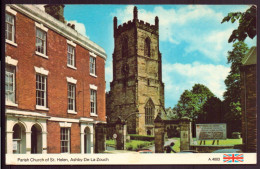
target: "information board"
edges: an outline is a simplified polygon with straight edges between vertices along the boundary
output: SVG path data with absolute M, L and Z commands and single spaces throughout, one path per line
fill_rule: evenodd
M 222 140 L 226 139 L 226 124 L 224 123 L 216 123 L 212 124 L 196 124 L 196 136 L 197 140 Z

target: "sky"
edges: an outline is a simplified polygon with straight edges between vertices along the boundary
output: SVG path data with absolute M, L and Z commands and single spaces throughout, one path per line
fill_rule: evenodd
M 165 106 L 166 108 L 175 106 L 184 90 L 190 90 L 194 84 L 199 83 L 206 86 L 219 98 L 223 101 L 223 94 L 226 89 L 224 82 L 230 70 L 230 66 L 227 62 L 227 52 L 232 50 L 232 43 L 228 43 L 228 39 L 232 32 L 238 25 L 238 23 L 225 22 L 221 24 L 222 19 L 230 12 L 244 12 L 250 6 L 244 5 L 136 5 L 138 9 L 138 18 L 153 25 L 155 16 L 159 16 L 159 49 L 162 54 L 162 78 L 165 85 Z M 107 58 L 105 67 L 106 85 L 106 91 L 110 91 L 110 83 L 112 80 L 112 53 L 114 49 L 113 28 L 113 18 L 115 15 L 118 19 L 118 25 L 133 19 L 133 5 L 103 5 L 65 5 L 64 12 L 64 16 L 67 21 L 75 24 L 75 29 L 103 48 L 104 48 L 107 54 Z M 245 40 L 249 47 L 256 46 L 256 37 L 252 40 L 248 38 Z

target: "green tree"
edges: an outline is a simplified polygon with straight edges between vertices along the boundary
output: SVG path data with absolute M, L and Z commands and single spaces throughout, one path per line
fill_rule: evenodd
M 232 24 L 233 23 L 237 20 L 239 21 L 239 25 L 237 29 L 233 30 L 233 31 L 228 41 L 229 43 L 231 42 L 235 42 L 236 40 L 240 41 L 244 41 L 247 37 L 250 37 L 252 40 L 256 35 L 256 7 L 257 6 L 253 5 L 251 7 L 244 12 L 239 12 L 227 13 L 229 14 L 225 17 L 223 19 L 221 23 L 228 22 L 231 20 Z
M 221 107 L 222 103 L 220 99 L 214 96 L 208 99 L 203 106 L 203 110 L 204 114 L 200 114 L 202 115 L 198 118 L 199 122 L 200 123 L 218 123 L 223 122 L 223 115 Z
M 240 68 L 242 64 L 242 60 L 245 56 L 245 55 L 248 51 L 248 46 L 243 41 L 239 41 L 239 42 L 233 44 L 233 50 L 228 52 L 228 63 L 231 64 L 231 69 L 229 73 L 229 74 L 225 80 L 226 90 L 224 93 L 224 101 L 225 109 L 224 107 L 225 115 L 225 119 L 228 124 L 229 129 L 230 127 L 230 132 L 237 131 L 241 131 L 241 99 L 240 101 L 241 95 L 241 88 L 240 84 L 241 84 L 240 72 L 239 68 Z
M 204 114 L 203 110 L 203 106 L 210 97 L 214 96 L 214 94 L 205 86 L 201 84 L 195 84 L 189 92 L 189 90 L 185 90 L 182 94 L 177 104 L 174 108 L 175 112 L 176 111 L 178 118 L 180 118 L 186 116 L 192 119 L 193 122 L 197 122 L 198 118 L 201 114 Z

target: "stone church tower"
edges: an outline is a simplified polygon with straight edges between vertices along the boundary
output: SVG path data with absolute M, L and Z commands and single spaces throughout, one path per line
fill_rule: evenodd
M 150 25 L 150 24 L 138 19 L 138 12 L 137 7 L 134 7 L 133 16 L 133 20 L 118 26 L 116 17 L 114 17 L 114 40 L 115 46 L 113 56 L 113 80 L 110 85 L 111 91 L 107 95 L 107 109 L 108 123 L 112 123 L 116 121 L 118 117 L 126 121 L 127 125 L 128 134 L 154 135 L 154 124 L 153 122 L 157 114 L 164 104 L 164 84 L 162 81 L 162 67 L 161 54 L 159 50 L 159 21 L 158 17 L 155 17 L 155 25 Z

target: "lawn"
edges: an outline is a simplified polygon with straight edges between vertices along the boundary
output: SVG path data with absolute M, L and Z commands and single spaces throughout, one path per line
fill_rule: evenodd
M 242 138 L 240 139 L 233 139 L 219 140 L 219 145 L 223 145 L 221 146 L 228 145 L 233 145 L 242 144 Z M 179 152 L 180 152 L 180 138 L 171 138 L 177 141 L 174 141 L 175 145 L 173 147 L 174 151 Z M 206 140 L 205 143 L 205 145 L 212 145 L 212 140 Z M 201 144 L 200 143 L 200 141 L 197 141 L 197 145 Z M 196 138 L 193 138 L 194 141 L 196 141 Z M 217 142 L 215 142 L 215 145 L 217 145 Z
M 141 149 L 150 145 L 154 143 L 153 142 L 138 140 L 131 140 L 131 141 L 126 143 L 126 148 L 127 150 L 131 150 L 136 151 L 136 150 Z M 106 140 L 106 145 L 108 146 L 115 147 L 115 140 Z

